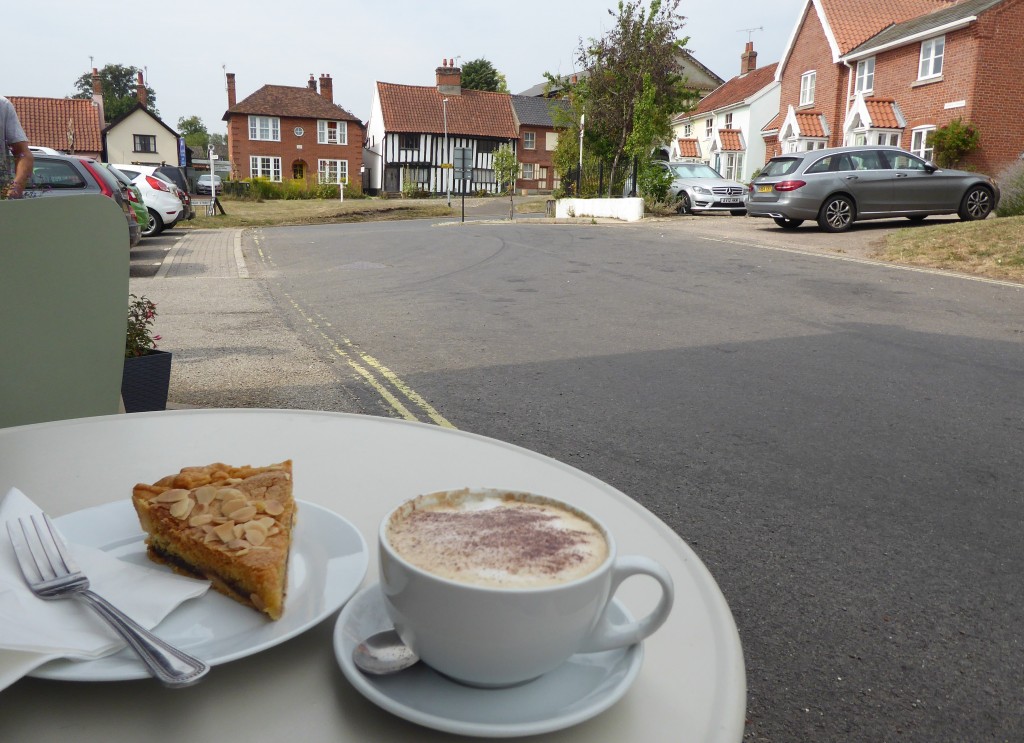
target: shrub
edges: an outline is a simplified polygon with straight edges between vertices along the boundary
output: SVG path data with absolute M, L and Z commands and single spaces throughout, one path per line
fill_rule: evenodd
M 945 126 L 937 128 L 930 136 L 935 162 L 941 167 L 957 167 L 962 158 L 977 148 L 980 142 L 980 133 L 976 127 L 957 118 Z
M 1003 171 L 998 178 L 1001 193 L 999 206 L 996 211 L 998 217 L 1024 216 L 1024 160 L 1019 159 Z
M 255 178 L 247 181 L 238 182 L 236 186 L 230 189 L 226 188 L 224 192 L 236 195 L 239 199 L 260 201 L 269 200 L 339 199 L 338 183 L 321 183 L 304 180 L 291 180 L 280 182 L 273 182 L 263 178 Z M 345 185 L 345 198 L 366 198 L 360 186 L 350 183 Z
M 637 180 L 638 192 L 645 202 L 645 206 L 649 208 L 654 205 L 663 203 L 668 200 L 668 192 L 673 180 L 673 176 L 669 171 L 650 162 L 644 162 L 638 166 Z

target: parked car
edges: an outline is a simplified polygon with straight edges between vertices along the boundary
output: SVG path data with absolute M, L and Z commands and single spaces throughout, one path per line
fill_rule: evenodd
M 155 175 L 156 167 L 148 166 L 113 163 L 114 167 L 128 177 L 139 188 L 150 215 L 151 220 L 147 229 L 142 232 L 145 237 L 159 234 L 165 229 L 173 227 L 186 213 L 185 205 L 176 194 L 174 184 Z
M 222 190 L 221 184 L 222 182 L 220 176 L 208 174 L 202 174 L 197 178 L 196 192 L 199 194 L 212 194 L 211 182 L 219 194 Z
M 141 229 L 129 201 L 128 192 L 116 178 L 92 158 L 59 154 L 34 153 L 33 173 L 26 187 L 26 195 L 32 197 L 49 197 L 93 193 L 98 193 L 113 199 L 124 212 L 128 228 L 129 247 L 137 245 L 141 238 Z
M 141 230 L 144 231 L 149 228 L 150 215 L 142 197 L 140 189 L 133 184 L 131 180 L 114 166 L 107 163 L 98 163 L 104 167 L 114 176 L 129 193 L 129 202 L 134 212 Z
M 696 162 L 675 162 L 655 161 L 655 165 L 668 171 L 674 178 L 669 188 L 669 198 L 679 202 L 679 212 L 683 214 L 726 211 L 735 216 L 741 216 L 746 213 L 745 206 L 747 188 L 740 182 L 728 180 L 707 164 Z
M 964 221 L 985 219 L 998 205 L 1000 191 L 994 179 L 982 174 L 943 168 L 899 148 L 859 146 L 826 149 L 786 154 L 772 158 L 750 184 L 746 212 L 753 217 L 771 217 L 781 228 L 794 229 L 807 220 L 815 220 L 825 232 L 844 232 L 856 221 L 896 217 L 919 221 L 930 215 L 957 214 Z
M 195 210 L 191 203 L 191 197 L 189 193 L 188 183 L 181 168 L 164 165 L 156 167 L 153 175 L 175 185 L 175 192 L 183 204 L 185 211 L 182 219 L 189 220 L 195 218 Z

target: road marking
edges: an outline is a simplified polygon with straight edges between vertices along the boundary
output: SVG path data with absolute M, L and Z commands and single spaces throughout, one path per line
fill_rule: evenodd
M 407 420 L 424 423 L 423 417 L 441 427 L 455 429 L 454 425 L 443 416 L 390 369 L 376 358 L 361 351 L 355 343 L 343 336 L 336 340 L 324 328 L 333 328 L 332 324 L 319 313 L 308 312 L 286 291 L 281 291 L 295 310 L 306 322 L 330 347 L 333 352 L 342 359 L 378 393 L 398 415 Z M 263 249 L 259 233 L 254 231 L 253 237 L 260 260 L 274 267 L 274 261 Z

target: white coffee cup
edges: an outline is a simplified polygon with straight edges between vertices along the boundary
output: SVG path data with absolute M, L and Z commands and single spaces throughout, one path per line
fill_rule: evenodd
M 598 519 L 560 500 L 523 492 L 480 488 L 430 493 L 407 501 L 384 517 L 379 530 L 380 582 L 388 613 L 403 641 L 430 667 L 458 681 L 475 686 L 496 687 L 522 683 L 554 670 L 574 654 L 610 650 L 638 643 L 656 631 L 667 618 L 674 600 L 673 582 L 667 570 L 646 556 L 617 556 L 613 536 Z M 489 507 L 496 501 L 524 504 L 560 511 L 581 519 L 599 536 L 593 543 L 606 545 L 606 554 L 583 576 L 558 576 L 548 585 L 523 584 L 517 574 L 512 585 L 484 585 L 475 577 L 465 578 L 461 572 L 448 570 L 450 561 L 443 557 L 428 569 L 412 563 L 421 557 L 410 552 L 411 558 L 401 555 L 389 538 L 392 523 L 405 522 L 411 514 L 449 506 Z M 642 620 L 613 625 L 605 615 L 619 583 L 633 575 L 649 575 L 661 585 L 661 597 L 652 612 Z M 448 540 L 452 531 L 445 525 L 437 530 L 438 539 Z M 494 530 L 496 535 L 518 534 L 519 526 Z M 496 571 L 487 569 L 485 584 Z

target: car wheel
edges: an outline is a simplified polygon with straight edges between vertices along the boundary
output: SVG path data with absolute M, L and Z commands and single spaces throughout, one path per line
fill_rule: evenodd
M 992 192 L 984 186 L 973 186 L 967 191 L 962 200 L 957 214 L 962 221 L 973 221 L 987 218 L 992 210 Z
M 746 215 L 746 211 L 747 210 L 744 209 L 740 210 L 730 210 L 730 214 L 733 216 L 744 216 Z
M 692 208 L 690 200 L 688 196 L 685 192 L 681 192 L 679 196 L 679 200 L 678 213 L 683 214 L 692 214 Z
M 782 217 L 776 217 L 772 219 L 778 226 L 784 229 L 795 229 L 801 225 L 804 220 L 800 219 L 793 219 Z
M 150 221 L 148 228 L 142 232 L 142 236 L 149 237 L 158 235 L 164 230 L 164 225 L 158 213 L 154 209 L 149 209 Z
M 848 197 L 841 195 L 836 195 L 827 199 L 820 209 L 817 221 L 820 228 L 825 232 L 836 233 L 848 230 L 854 221 L 855 211 L 853 203 Z

